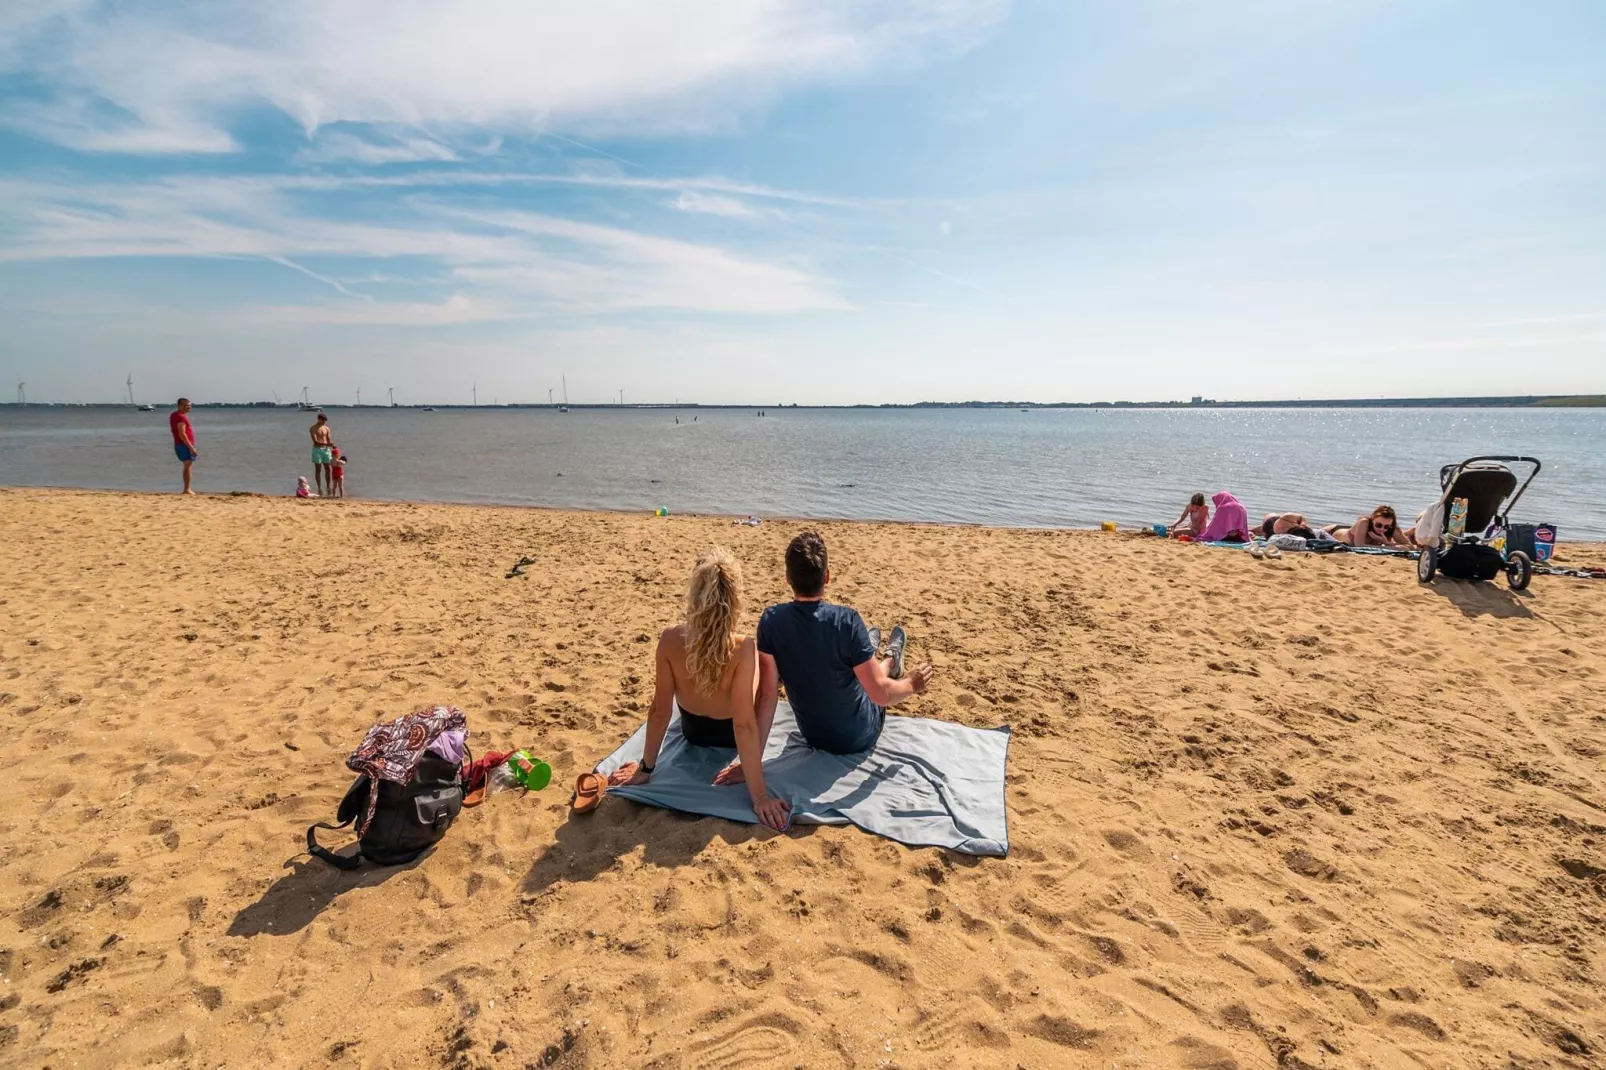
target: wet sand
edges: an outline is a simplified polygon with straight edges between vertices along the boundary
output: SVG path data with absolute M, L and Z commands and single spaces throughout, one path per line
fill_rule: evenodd
M 1606 1055 L 1606 583 L 1538 576 L 1524 598 L 1497 584 L 1417 583 L 1409 561 L 1336 556 L 1256 562 L 1249 555 L 1097 533 L 822 522 L 841 600 L 884 628 L 902 620 L 939 678 L 906 712 L 1014 730 L 1009 767 L 1010 857 L 984 860 L 898 846 L 850 828 L 798 828 L 784 835 L 607 800 L 595 816 L 570 820 L 565 786 L 636 727 L 650 698 L 653 636 L 676 616 L 686 569 L 710 541 L 731 546 L 747 568 L 750 627 L 763 603 L 784 597 L 781 549 L 802 525 L 448 506 L 0 489 L 0 721 L 9 793 L 0 874 L 0 1063 L 9 1066 L 877 1067 L 1064 1066 L 1596 1066 Z M 525 744 L 554 763 L 557 785 L 467 811 L 437 850 L 411 867 L 342 874 L 300 853 L 306 825 L 330 818 L 350 778 L 342 762 L 371 723 L 440 701 L 465 709 L 475 752 Z M 1606 564 L 1606 549 L 1566 545 L 1563 563 Z M 535 559 L 524 577 L 504 578 L 521 554 Z

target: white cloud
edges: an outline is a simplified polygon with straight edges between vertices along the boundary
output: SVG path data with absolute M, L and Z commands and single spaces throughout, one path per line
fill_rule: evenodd
M 889 65 L 910 64 L 972 44 L 1006 11 L 1006 0 L 869 0 L 859 3 L 783 0 L 735 4 L 713 0 L 594 0 L 572 3 L 484 0 L 447 5 L 431 0 L 215 0 L 205 5 L 75 0 L 27 0 L 0 20 L 0 73 L 20 74 L 44 89 L 43 95 L 0 104 L 0 120 L 29 133 L 88 151 L 223 152 L 235 144 L 225 125 L 232 110 L 267 105 L 293 117 L 307 132 L 340 121 L 540 133 L 555 130 L 650 134 L 728 129 L 790 85 L 852 78 Z
M 752 207 L 740 200 L 725 195 L 704 193 L 693 190 L 683 190 L 672 204 L 680 212 L 738 218 L 750 218 L 756 214 Z
M 364 138 L 345 131 L 325 131 L 318 135 L 315 142 L 300 154 L 301 161 L 311 163 L 352 163 L 374 166 L 387 164 L 432 161 L 456 161 L 461 157 L 450 147 L 430 138 L 406 134 L 391 138 Z
M 775 313 L 846 308 L 834 285 L 801 263 L 776 264 L 711 245 L 537 213 L 491 208 L 473 209 L 424 195 L 391 206 L 384 221 L 355 222 L 327 212 L 314 213 L 297 196 L 303 186 L 294 178 L 191 178 L 131 184 L 93 183 L 74 186 L 51 182 L 0 179 L 0 262 L 122 257 L 261 258 L 296 271 L 352 300 L 348 309 L 314 306 L 307 314 L 323 322 L 456 322 L 546 312 L 593 312 L 638 309 Z M 319 271 L 318 258 L 341 261 L 406 261 L 434 279 L 444 273 L 459 292 L 443 303 L 380 301 L 337 271 Z

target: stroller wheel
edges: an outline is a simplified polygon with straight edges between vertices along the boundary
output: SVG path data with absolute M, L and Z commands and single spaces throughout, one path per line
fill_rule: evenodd
M 1430 547 L 1422 550 L 1418 559 L 1418 578 L 1420 583 L 1427 583 L 1432 580 L 1437 569 L 1438 559 L 1438 548 Z
M 1533 567 L 1532 562 L 1526 554 L 1520 551 L 1515 551 L 1509 555 L 1506 564 L 1506 571 L 1509 588 L 1514 591 L 1521 591 L 1527 589 L 1531 580 Z

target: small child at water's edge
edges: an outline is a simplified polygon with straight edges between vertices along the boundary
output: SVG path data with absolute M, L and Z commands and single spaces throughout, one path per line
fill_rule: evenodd
M 348 460 L 347 456 L 337 447 L 332 447 L 333 460 L 330 469 L 331 482 L 330 497 L 344 498 L 344 469 Z
M 1205 502 L 1205 495 L 1201 492 L 1195 492 L 1177 520 L 1168 531 L 1170 537 L 1185 535 L 1196 538 L 1206 529 L 1208 523 L 1209 509 Z

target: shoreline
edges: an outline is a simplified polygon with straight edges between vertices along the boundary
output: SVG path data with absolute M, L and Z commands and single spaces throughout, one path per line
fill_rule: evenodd
M 197 491 L 193 498 L 281 500 L 311 504 L 333 503 L 338 507 L 368 506 L 461 509 L 517 510 L 578 517 L 644 517 L 650 520 L 679 519 L 724 520 L 739 528 L 735 521 L 754 514 L 674 512 L 658 518 L 649 511 L 616 509 L 585 509 L 529 503 L 443 501 L 428 499 L 398 499 L 365 497 L 298 499 L 292 495 L 250 491 Z M 1040 534 L 1076 533 L 1113 536 L 1188 546 L 1170 539 L 1161 539 L 1146 528 L 1124 527 L 1112 533 L 1093 526 L 1017 526 L 958 521 L 819 516 L 776 515 L 759 516 L 763 524 L 837 524 L 884 526 L 915 529 L 970 530 Z M 0 485 L 0 495 L 29 493 L 101 495 L 156 499 L 184 497 L 176 492 L 59 486 Z M 1554 545 L 1575 550 L 1606 549 L 1606 540 L 1558 540 Z M 1309 553 L 1310 557 L 1345 556 L 1343 550 L 1325 554 Z

